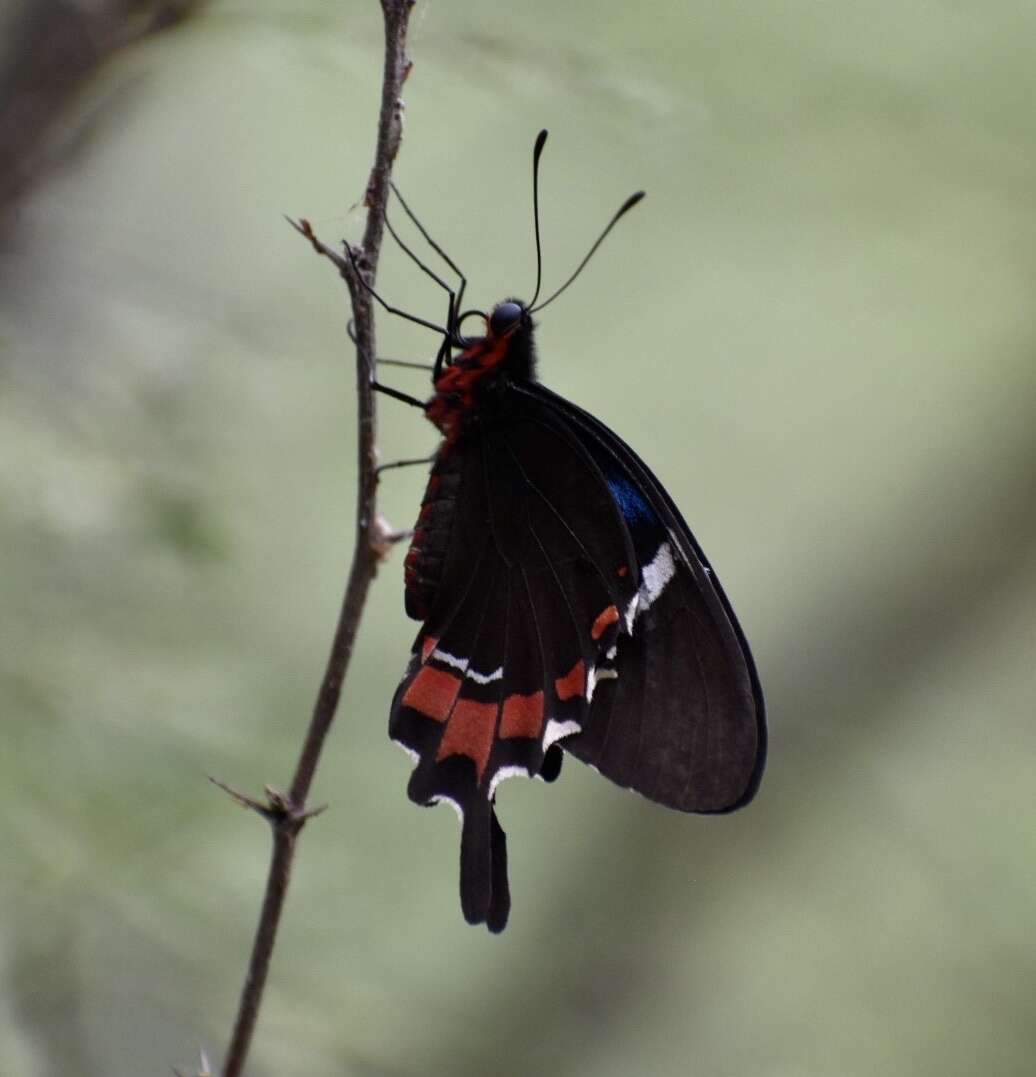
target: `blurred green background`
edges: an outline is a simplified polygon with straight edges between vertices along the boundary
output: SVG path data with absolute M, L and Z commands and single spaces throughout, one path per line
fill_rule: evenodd
M 532 288 L 530 150 L 537 129 L 551 128 L 542 177 L 547 287 L 560 282 L 623 196 L 642 186 L 649 195 L 539 327 L 542 379 L 612 424 L 660 474 L 722 575 L 754 649 L 770 707 L 771 763 L 758 800 L 732 818 L 678 817 L 628 795 L 570 760 L 556 786 L 508 782 L 499 809 L 510 838 L 514 914 L 502 938 L 465 926 L 457 904 L 457 826 L 449 810 L 419 811 L 405 797 L 409 762 L 386 738 L 387 708 L 416 627 L 403 616 L 401 550 L 379 574 L 314 795 L 331 809 L 305 832 L 249 1072 L 255 1075 L 701 1075 L 705 1077 L 1032 1074 L 1035 1049 L 1036 626 L 1036 124 L 1036 9 L 1031 3 L 667 2 L 650 5 L 417 3 L 399 184 L 466 273 L 477 305 Z M 7 116 L 66 79 L 19 149 L 21 181 L 2 206 L 0 313 L 0 681 L 4 737 L 0 778 L 0 1073 L 26 1077 L 160 1074 L 223 1051 L 240 987 L 269 852 L 266 829 L 206 783 L 209 773 L 250 791 L 287 782 L 323 665 L 353 543 L 355 402 L 343 287 L 280 217 L 304 213 L 326 240 L 359 235 L 380 78 L 381 22 L 374 0 L 198 4 L 164 32 L 117 32 L 156 4 L 112 4 L 114 36 L 72 35 L 92 48 L 80 73 L 33 53 L 24 22 L 72 6 L 34 0 L 2 9 Z M 402 307 L 441 319 L 442 296 L 388 247 L 380 285 Z M 435 440 L 421 416 L 387 401 L 379 414 L 383 457 L 420 456 Z M 424 481 L 419 469 L 385 476 L 382 508 L 397 527 L 413 523 Z M 436 343 L 422 330 L 381 318 L 382 352 L 424 358 Z M 424 375 L 394 370 L 387 381 L 423 395 Z

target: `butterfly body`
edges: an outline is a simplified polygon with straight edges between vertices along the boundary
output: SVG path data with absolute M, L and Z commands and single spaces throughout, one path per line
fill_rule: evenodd
M 664 488 L 628 446 L 590 414 L 550 392 L 537 382 L 532 318 L 524 303 L 506 299 L 487 318 L 485 336 L 466 341 L 459 355 L 437 371 L 426 414 L 442 434 L 405 565 L 406 612 L 423 623 L 391 709 L 390 734 L 415 760 L 408 793 L 420 805 L 449 801 L 462 817 L 461 900 L 466 919 L 502 931 L 510 908 L 505 839 L 493 808 L 499 782 L 513 776 L 557 778 L 564 749 L 618 783 L 678 811 L 723 812 L 746 804 L 758 786 L 766 753 L 762 694 L 747 644 L 718 581 Z

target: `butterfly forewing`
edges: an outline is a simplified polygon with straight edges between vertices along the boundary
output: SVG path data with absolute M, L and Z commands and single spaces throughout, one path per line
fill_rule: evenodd
M 722 587 L 683 520 L 658 480 L 627 445 L 594 417 L 538 385 L 524 385 L 515 390 L 540 402 L 551 418 L 573 431 L 596 461 L 626 521 L 638 555 L 639 589 L 631 636 L 620 639 L 616 659 L 618 677 L 597 689 L 586 730 L 563 743 L 566 749 L 613 780 L 672 808 L 700 812 L 729 811 L 747 802 L 755 792 L 765 760 L 765 723 L 762 698 L 752 657 Z

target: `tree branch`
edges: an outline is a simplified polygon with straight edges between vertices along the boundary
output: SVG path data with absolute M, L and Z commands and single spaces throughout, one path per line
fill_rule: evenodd
M 289 882 L 298 835 L 305 823 L 317 810 L 306 809 L 306 802 L 326 737 L 334 718 L 370 584 L 393 537 L 387 533 L 377 511 L 376 411 L 372 385 L 376 354 L 372 304 L 368 288 L 373 285 L 382 243 L 384 214 L 392 167 L 401 142 L 403 105 L 399 96 L 411 66 L 406 54 L 407 27 L 414 0 L 381 0 L 385 29 L 385 62 L 375 158 L 364 199 L 368 210 L 362 245 L 347 260 L 320 242 L 306 221 L 291 223 L 312 242 L 315 251 L 331 259 L 349 288 L 356 355 L 358 482 L 355 548 L 345 593 L 327 664 L 289 789 L 285 795 L 267 787 L 265 802 L 259 802 L 224 787 L 237 801 L 261 814 L 272 826 L 273 844 L 262 908 L 232 1036 L 223 1067 L 223 1077 L 238 1077 L 243 1071 L 258 1015 Z

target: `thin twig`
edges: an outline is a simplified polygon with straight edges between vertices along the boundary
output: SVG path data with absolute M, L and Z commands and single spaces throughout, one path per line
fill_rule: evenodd
M 319 241 L 306 221 L 291 223 L 310 240 L 316 250 L 332 260 L 349 287 L 354 328 L 358 423 L 358 477 L 356 541 L 346 589 L 326 668 L 287 794 L 268 788 L 262 803 L 227 788 L 236 801 L 259 812 L 272 826 L 273 844 L 262 908 L 231 1040 L 223 1067 L 223 1077 L 238 1077 L 243 1071 L 259 1011 L 277 931 L 290 878 L 297 838 L 307 819 L 317 812 L 306 809 L 306 801 L 327 735 L 333 722 L 368 591 L 389 538 L 376 507 L 377 476 L 375 395 L 372 386 L 376 350 L 369 287 L 373 285 L 383 234 L 383 220 L 392 167 L 402 137 L 402 87 L 411 67 L 405 51 L 408 23 L 414 0 L 381 0 L 385 27 L 385 60 L 375 159 L 366 191 L 367 221 L 361 246 L 346 260 Z

